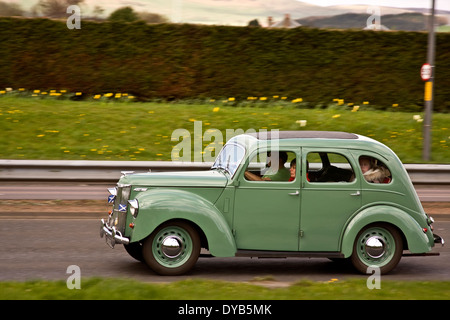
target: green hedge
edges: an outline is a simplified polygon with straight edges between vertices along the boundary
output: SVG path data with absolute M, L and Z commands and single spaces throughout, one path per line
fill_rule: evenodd
M 8 87 L 34 89 L 63 89 L 91 94 L 111 92 L 126 92 L 142 98 L 185 99 L 230 97 L 241 98 L 277 95 L 302 99 L 311 105 L 326 104 L 336 98 L 359 103 L 366 101 L 384 108 L 397 104 L 405 110 L 422 110 L 424 85 L 420 77 L 420 67 L 426 60 L 427 34 L 414 32 L 334 31 L 304 28 L 286 30 L 242 27 L 182 25 L 173 24 L 147 25 L 141 22 L 131 24 L 106 22 L 102 23 L 82 21 L 80 30 L 68 30 L 65 22 L 42 19 L 24 19 L 2 18 L 0 22 L 0 88 Z M 437 34 L 435 110 L 450 111 L 450 34 Z

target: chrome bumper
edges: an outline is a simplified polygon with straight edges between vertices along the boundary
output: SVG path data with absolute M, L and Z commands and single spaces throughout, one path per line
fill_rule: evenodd
M 434 239 L 434 243 L 440 243 L 443 247 L 445 242 L 443 238 L 436 234 L 433 234 Z
M 106 243 L 113 249 L 116 243 L 121 244 L 125 244 L 126 246 L 130 242 L 129 238 L 122 236 L 122 233 L 119 231 L 114 227 L 110 227 L 107 222 L 104 221 L 104 219 L 101 219 L 100 233 L 100 237 L 103 238 L 104 235 L 105 237 Z

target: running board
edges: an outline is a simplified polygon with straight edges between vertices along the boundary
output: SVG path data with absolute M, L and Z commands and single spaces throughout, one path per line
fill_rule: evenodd
M 403 253 L 402 257 L 403 256 L 405 257 L 420 256 L 438 256 L 441 254 L 438 252 L 430 252 L 428 253 Z
M 251 250 L 237 250 L 236 257 L 247 257 L 270 258 L 284 258 L 293 257 L 316 258 L 344 258 L 343 254 L 339 252 L 307 252 L 285 251 L 273 251 Z

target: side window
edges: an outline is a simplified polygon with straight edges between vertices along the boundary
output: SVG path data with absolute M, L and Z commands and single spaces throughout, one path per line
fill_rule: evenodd
M 392 180 L 391 172 L 383 162 L 378 159 L 371 156 L 363 155 L 359 157 L 359 163 L 362 174 L 366 181 L 372 183 L 390 183 Z
M 307 156 L 307 180 L 314 183 L 329 182 L 351 182 L 355 179 L 354 171 L 350 163 L 346 157 L 338 153 L 324 152 L 310 152 Z
M 251 158 L 249 164 L 244 173 L 246 181 L 268 181 L 289 182 L 295 180 L 297 158 L 295 153 L 291 151 L 263 151 L 265 152 L 260 152 Z

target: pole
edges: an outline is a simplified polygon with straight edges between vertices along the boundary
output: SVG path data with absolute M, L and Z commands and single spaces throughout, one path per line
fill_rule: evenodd
M 434 23 L 435 7 L 435 0 L 432 0 L 431 14 L 430 16 L 428 29 L 428 40 L 427 61 L 431 66 L 431 75 L 430 79 L 425 82 L 425 91 L 424 95 L 425 109 L 424 121 L 423 134 L 423 150 L 422 157 L 424 161 L 430 161 L 431 157 L 431 126 L 432 118 L 433 102 L 434 90 L 433 86 L 434 82 L 434 69 L 435 47 L 435 27 Z

